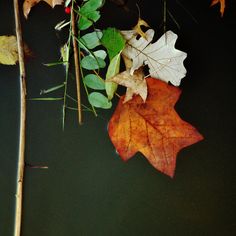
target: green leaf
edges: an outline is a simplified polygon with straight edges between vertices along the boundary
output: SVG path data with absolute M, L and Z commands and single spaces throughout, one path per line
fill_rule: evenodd
M 45 98 L 33 98 L 28 100 L 37 101 L 58 101 L 63 100 L 63 97 L 59 98 L 60 97 L 49 97 Z
M 108 67 L 108 69 L 106 75 L 106 80 L 113 77 L 114 76 L 119 73 L 120 67 L 120 53 L 119 53 L 112 59 Z M 118 85 L 117 83 L 111 82 L 105 82 L 105 87 L 108 98 L 110 100 L 112 99 L 117 89 Z
M 98 21 L 98 20 L 101 16 L 100 12 L 98 11 L 91 11 L 93 12 L 86 13 L 86 17 L 94 22 Z
M 103 79 L 94 74 L 89 74 L 84 77 L 84 82 L 87 86 L 88 87 L 94 89 L 100 90 L 104 90 L 105 88 L 105 82 L 102 80 Z
M 103 35 L 101 39 L 101 42 L 103 46 L 107 49 L 110 60 L 123 50 L 125 46 L 125 40 L 118 30 L 114 28 L 108 28 L 105 30 L 103 30 Z
M 105 59 L 107 55 L 106 51 L 102 50 L 98 50 L 94 52 L 93 51 L 93 55 L 96 57 L 100 58 L 104 60 Z
M 86 13 L 89 13 L 95 11 L 99 8 L 104 4 L 104 0 L 91 0 L 87 1 L 80 9 L 80 12 L 81 14 L 86 16 Z
M 65 85 L 64 83 L 50 88 L 49 89 L 45 89 L 40 91 L 40 95 L 49 93 L 60 89 L 66 86 Z
M 69 60 L 69 48 L 67 44 L 67 43 L 63 45 L 60 49 L 61 57 L 63 61 L 64 62 L 68 62 Z
M 81 66 L 85 69 L 89 70 L 93 70 L 101 68 L 104 68 L 106 65 L 105 61 L 103 59 L 99 58 L 100 57 L 95 58 L 91 56 L 85 56 L 81 61 Z
M 79 20 L 78 27 L 80 30 L 85 30 L 89 28 L 93 23 L 92 21 L 87 18 L 83 16 L 81 16 Z
M 100 12 L 96 10 L 99 8 L 104 4 L 104 0 L 89 0 L 81 7 L 78 13 L 80 16 L 78 24 L 78 28 L 81 30 L 83 30 L 87 29 L 95 22 L 101 17 Z
M 91 32 L 93 33 L 88 33 L 83 36 L 79 39 L 81 41 L 82 45 L 85 45 L 88 49 L 92 49 L 100 45 L 100 40 L 102 36 L 102 32 Z
M 59 61 L 59 62 L 45 63 L 42 65 L 49 67 L 60 65 L 68 63 L 65 61 Z
M 110 109 L 112 106 L 111 100 L 110 102 L 107 97 L 106 98 L 103 94 L 96 92 L 92 92 L 94 93 L 89 94 L 88 99 L 91 105 L 95 107 L 106 109 Z

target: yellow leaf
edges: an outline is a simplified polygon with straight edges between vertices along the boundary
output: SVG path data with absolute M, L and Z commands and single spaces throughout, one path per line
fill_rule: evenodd
M 140 18 L 139 19 L 137 24 L 133 29 L 137 34 L 146 39 L 146 35 L 145 32 L 142 31 L 141 26 L 149 27 L 150 28 L 146 21 L 145 21 Z
M 225 0 L 212 0 L 211 6 L 216 5 L 218 3 L 220 3 L 220 10 L 221 16 L 222 18 L 225 10 Z
M 16 37 L 14 36 L 0 36 L 0 62 L 1 64 L 10 65 L 15 65 L 18 60 L 18 55 L 17 44 Z
M 65 0 L 25 0 L 23 6 L 23 11 L 25 18 L 27 18 L 30 11 L 33 6 L 42 1 L 46 2 L 47 3 L 53 8 L 57 5 L 61 5 L 64 1 Z

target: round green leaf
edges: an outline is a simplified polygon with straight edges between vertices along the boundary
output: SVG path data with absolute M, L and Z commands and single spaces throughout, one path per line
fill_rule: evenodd
M 91 105 L 93 105 L 95 107 L 106 109 L 110 109 L 112 106 L 111 100 L 110 102 L 107 97 L 106 98 L 103 94 L 96 92 L 92 92 L 94 93 L 89 94 L 88 99 Z
M 89 74 L 85 76 L 84 79 L 84 83 L 90 88 L 100 90 L 104 90 L 105 88 L 105 84 L 103 80 L 96 75 L 94 74 Z
M 105 61 L 102 59 L 98 57 L 95 58 L 91 56 L 85 56 L 81 61 L 81 65 L 84 69 L 91 70 L 95 70 L 100 68 L 104 68 L 106 65 Z
M 86 14 L 90 13 L 97 10 L 99 8 L 104 4 L 104 0 L 91 0 L 87 1 L 81 8 L 80 11 L 81 15 L 87 16 Z
M 85 30 L 89 28 L 93 23 L 92 21 L 87 18 L 83 16 L 81 16 L 79 21 L 78 24 L 78 28 L 81 30 Z
M 100 40 L 102 36 L 102 32 L 91 32 L 93 33 L 88 33 L 81 37 L 80 40 L 81 44 L 86 46 L 88 49 L 92 49 L 100 45 Z
M 104 60 L 105 59 L 107 55 L 106 51 L 102 50 L 98 50 L 94 52 L 93 51 L 94 56 L 100 58 Z
M 103 35 L 101 39 L 101 44 L 107 49 L 110 60 L 111 60 L 119 53 L 124 49 L 126 41 L 125 40 L 119 31 L 115 28 L 108 28 L 104 30 L 103 31 Z
M 98 20 L 101 16 L 100 12 L 98 11 L 91 11 L 93 12 L 86 13 L 86 17 L 94 22 L 98 21 Z

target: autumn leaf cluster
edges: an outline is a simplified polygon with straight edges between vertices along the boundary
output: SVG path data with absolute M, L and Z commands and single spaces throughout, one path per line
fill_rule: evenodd
M 111 27 L 101 30 L 93 26 L 101 17 L 100 8 L 104 5 L 104 0 L 92 0 L 82 1 L 81 5 L 74 5 L 73 1 L 67 0 L 64 7 L 71 7 L 72 15 L 69 21 L 64 20 L 56 25 L 55 29 L 60 30 L 65 27 L 69 27 L 68 41 L 61 47 L 61 58 L 59 62 L 45 64 L 48 66 L 65 65 L 66 77 L 63 83 L 42 91 L 42 94 L 47 94 L 64 88 L 63 105 L 63 128 L 66 111 L 69 107 L 67 99 L 72 97 L 68 94 L 67 87 L 69 75 L 72 46 L 72 41 L 78 44 L 79 51 L 78 55 L 80 74 L 91 108 L 85 107 L 96 114 L 95 108 L 110 109 L 114 98 L 117 94 L 118 85 L 125 86 L 127 90 L 125 95 L 121 96 L 116 109 L 108 125 L 108 130 L 110 138 L 121 158 L 127 162 L 136 152 L 140 152 L 144 155 L 154 168 L 172 177 L 174 174 L 177 154 L 181 149 L 199 141 L 203 139 L 202 135 L 192 126 L 181 119 L 174 109 L 175 105 L 179 98 L 181 91 L 177 88 L 187 73 L 183 63 L 188 54 L 174 47 L 178 37 L 173 31 L 166 31 L 157 41 L 153 41 L 155 33 L 143 19 L 139 19 L 136 26 L 130 30 L 122 31 Z M 11 65 L 17 64 L 18 56 L 15 36 L 0 36 L 0 63 Z M 63 4 L 63 0 L 25 0 L 23 6 L 24 17 L 28 18 L 32 7 L 42 1 L 46 2 L 52 7 Z M 225 1 L 212 1 L 212 5 L 221 2 L 221 14 L 224 14 Z M 71 34 L 75 19 L 79 35 Z M 126 67 L 125 71 L 120 71 L 122 59 Z M 99 74 L 101 70 L 105 70 L 105 78 Z M 143 31 L 141 26 L 146 26 L 149 30 Z M 61 100 L 56 98 L 43 98 L 50 100 Z M 148 72 L 143 73 L 145 67 Z

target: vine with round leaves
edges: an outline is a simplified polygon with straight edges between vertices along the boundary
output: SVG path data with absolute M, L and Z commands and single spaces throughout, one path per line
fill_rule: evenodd
M 102 0 L 90 0 L 84 1 L 79 6 L 75 0 L 67 0 L 65 3 L 65 12 L 70 15 L 69 21 L 64 20 L 58 23 L 54 28 L 59 31 L 66 27 L 69 27 L 69 33 L 67 41 L 61 49 L 61 61 L 45 64 L 48 66 L 53 66 L 63 64 L 65 65 L 66 76 L 63 84 L 45 90 L 40 94 L 45 94 L 59 89 L 64 88 L 63 103 L 63 129 L 65 125 L 66 110 L 71 109 L 81 111 L 81 106 L 85 109 L 93 112 L 97 116 L 96 108 L 109 109 L 112 107 L 112 99 L 116 93 L 118 85 L 116 83 L 106 81 L 120 72 L 121 53 L 125 46 L 126 41 L 119 31 L 115 28 L 109 28 L 102 30 L 96 29 L 95 24 L 101 17 L 100 10 L 106 1 Z M 78 47 L 78 53 L 72 55 L 78 58 L 74 69 L 79 68 L 79 79 L 76 80 L 77 84 L 82 82 L 84 88 L 87 95 L 88 101 L 91 107 L 81 104 L 80 93 L 78 86 L 77 87 L 77 99 L 72 98 L 68 92 L 68 84 L 70 64 L 72 52 L 72 42 L 75 41 Z M 67 106 L 67 99 L 71 99 L 79 103 L 77 108 Z M 73 31 L 73 25 L 76 25 L 76 35 Z M 101 71 L 106 74 L 105 78 L 101 75 Z M 81 118 L 79 118 L 79 123 L 81 123 Z M 78 117 L 82 116 L 79 112 Z

